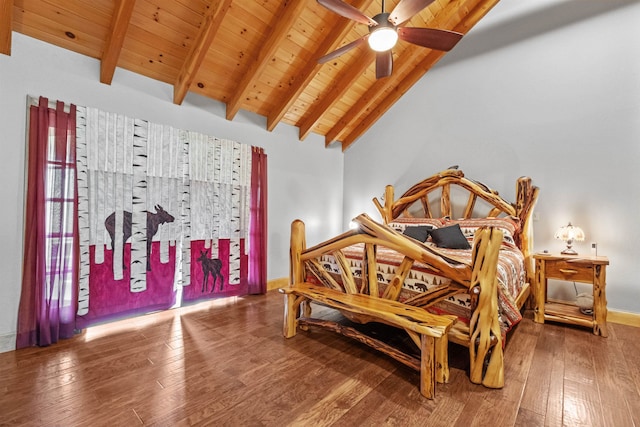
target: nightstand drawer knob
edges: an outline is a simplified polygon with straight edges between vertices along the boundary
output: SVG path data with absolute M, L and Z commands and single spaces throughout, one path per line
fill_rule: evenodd
M 578 270 L 568 269 L 559 269 L 560 272 L 566 274 L 574 274 L 578 273 Z

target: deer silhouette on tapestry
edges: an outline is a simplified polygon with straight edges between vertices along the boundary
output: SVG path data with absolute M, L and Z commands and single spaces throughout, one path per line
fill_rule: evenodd
M 155 206 L 156 213 L 147 212 L 146 234 L 147 258 L 147 271 L 151 271 L 150 258 L 152 241 L 154 236 L 157 232 L 160 225 L 163 224 L 173 222 L 175 218 L 163 209 L 159 204 Z M 123 255 L 123 269 L 127 269 L 124 263 L 124 245 L 132 234 L 132 213 L 127 211 L 123 211 L 123 226 L 122 230 L 123 236 L 123 243 L 122 247 Z M 105 227 L 111 238 L 112 254 L 112 262 L 113 260 L 113 252 L 115 249 L 115 244 L 116 222 L 115 211 L 105 219 Z
M 208 249 L 205 251 L 200 251 L 200 255 L 197 259 L 201 264 L 202 269 L 203 273 L 203 283 L 202 287 L 201 292 L 206 292 L 208 288 L 207 284 L 208 282 L 208 276 L 211 275 L 212 280 L 212 284 L 210 292 L 213 292 L 218 278 L 220 279 L 220 290 L 224 289 L 223 288 L 224 280 L 223 276 L 221 272 L 222 266 L 221 260 L 216 258 L 212 259 L 208 257 L 209 253 Z

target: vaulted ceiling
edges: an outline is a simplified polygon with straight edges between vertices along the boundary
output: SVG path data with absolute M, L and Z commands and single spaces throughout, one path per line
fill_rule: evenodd
M 393 71 L 390 77 L 375 79 L 375 54 L 364 44 L 324 64 L 317 63 L 320 57 L 368 33 L 368 27 L 333 13 L 312 0 L 0 0 L 0 53 L 11 55 L 11 31 L 17 32 L 98 59 L 101 65 L 99 80 L 107 85 L 118 79 L 117 67 L 173 85 L 173 103 L 181 104 L 189 91 L 225 103 L 227 120 L 232 120 L 241 109 L 266 117 L 266 127 L 270 132 L 281 122 L 298 127 L 301 141 L 311 133 L 324 136 L 325 144 L 340 143 L 344 151 L 368 129 L 446 53 L 400 41 L 393 49 Z M 466 34 L 499 0 L 436 0 L 402 26 L 447 29 Z M 381 12 L 381 0 L 344 0 L 369 17 Z M 391 11 L 399 0 L 386 0 L 385 11 Z

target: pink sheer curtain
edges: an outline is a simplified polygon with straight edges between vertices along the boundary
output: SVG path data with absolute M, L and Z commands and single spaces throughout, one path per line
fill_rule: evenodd
M 76 131 L 75 106 L 71 105 L 69 113 L 65 112 L 63 102 L 57 102 L 55 109 L 48 107 L 48 99 L 40 97 L 39 106 L 30 106 L 28 163 L 22 289 L 19 308 L 16 347 L 21 348 L 34 345 L 45 346 L 72 336 L 75 328 L 75 317 L 77 309 L 78 239 L 77 192 L 75 154 Z
M 251 198 L 249 258 L 248 291 L 251 294 L 261 294 L 266 293 L 267 285 L 267 156 L 262 148 L 253 147 L 252 154 L 251 189 Z

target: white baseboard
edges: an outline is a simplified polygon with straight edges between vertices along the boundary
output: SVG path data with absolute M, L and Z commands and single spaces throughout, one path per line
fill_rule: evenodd
M 0 335 L 0 353 L 11 351 L 15 351 L 16 336 L 15 332 L 12 334 Z

